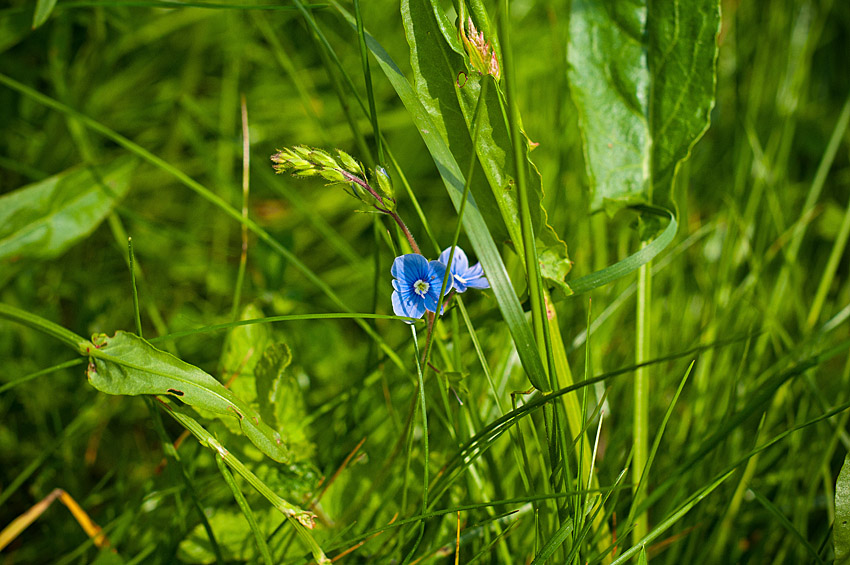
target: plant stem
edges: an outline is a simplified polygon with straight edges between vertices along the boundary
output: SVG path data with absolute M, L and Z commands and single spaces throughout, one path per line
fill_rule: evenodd
M 549 354 L 545 307 L 543 301 L 540 268 L 535 241 L 534 227 L 532 223 L 528 193 L 527 168 L 522 136 L 520 128 L 520 119 L 518 101 L 516 97 L 516 80 L 514 72 L 512 47 L 510 40 L 510 18 L 509 3 L 505 1 L 500 21 L 500 42 L 502 49 L 502 66 L 506 89 L 507 115 L 511 138 L 516 174 L 516 183 L 519 206 L 522 239 L 521 246 L 524 250 L 526 274 L 531 307 L 532 328 L 544 369 L 550 372 L 548 386 L 552 387 L 551 363 Z
M 58 339 L 68 345 L 82 355 L 86 355 L 89 348 L 95 347 L 89 341 L 67 329 L 44 318 L 9 305 L 0 303 L 0 318 L 4 318 L 24 325 Z
M 404 234 L 408 241 L 414 253 L 422 255 L 421 251 L 413 236 L 405 224 L 397 213 L 393 211 L 386 211 L 387 214 L 390 215 L 400 228 Z
M 231 471 L 226 465 L 223 458 L 219 455 L 215 455 L 214 458 L 221 474 L 231 490 L 236 501 L 247 521 L 251 530 L 254 535 L 259 551 L 267 565 L 272 565 L 274 562 L 263 534 L 249 505 L 243 493 L 240 491 Z
M 632 471 L 634 486 L 634 505 L 640 504 L 648 489 L 640 487 L 641 480 L 648 483 L 649 477 L 643 475 L 648 455 L 648 437 L 649 377 L 646 366 L 635 371 L 634 394 L 634 414 L 633 418 L 634 448 Z M 650 321 L 651 299 L 651 262 L 640 267 L 638 273 L 637 296 L 637 318 L 635 359 L 637 365 L 646 362 L 650 357 Z M 632 537 L 634 544 L 646 536 L 648 529 L 648 518 L 645 512 L 636 516 Z
M 241 96 L 241 115 L 243 144 L 242 167 L 242 219 L 248 220 L 248 204 L 250 185 L 250 141 L 246 98 L 243 92 Z M 241 253 L 234 293 L 234 297 L 231 312 L 231 320 L 235 322 L 238 318 L 241 299 L 241 294 L 246 271 L 248 246 L 248 231 L 247 224 L 243 222 L 241 226 Z

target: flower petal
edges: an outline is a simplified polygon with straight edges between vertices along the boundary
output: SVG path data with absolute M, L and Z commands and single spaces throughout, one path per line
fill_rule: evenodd
M 423 300 L 425 309 L 430 312 L 436 312 L 438 301 L 438 294 L 439 288 L 433 292 L 429 291 L 425 296 Z
M 452 274 L 463 276 L 467 269 L 469 264 L 468 259 L 463 249 L 457 246 L 452 261 L 451 270 Z M 448 247 L 440 254 L 439 261 L 448 267 L 448 263 L 452 248 Z
M 482 289 L 490 288 L 489 283 L 483 273 L 483 269 L 479 262 L 467 271 L 466 285 L 471 288 Z
M 446 274 L 446 265 L 438 260 L 433 260 L 428 263 L 429 273 L 429 283 L 435 294 L 439 294 L 439 291 L 442 286 L 443 280 Z M 444 294 L 447 294 L 451 289 L 454 281 L 450 278 L 447 282 L 446 288 Z
M 422 255 L 416 254 L 406 254 L 395 258 L 391 270 L 392 276 L 399 280 L 412 284 L 420 278 L 425 278 L 422 275 L 426 274 L 428 270 L 428 261 Z
M 392 294 L 392 304 L 395 315 L 400 316 L 404 316 L 416 318 L 421 318 L 425 312 L 425 307 L 422 300 L 417 298 L 416 300 L 406 300 L 401 296 L 399 292 L 395 291 Z
M 471 279 L 467 280 L 466 286 L 469 288 L 482 289 L 486 289 L 490 288 L 489 283 L 485 276 L 481 276 Z
M 454 281 L 454 287 L 457 293 L 463 293 L 467 290 L 468 282 L 467 280 L 457 275 L 453 275 Z

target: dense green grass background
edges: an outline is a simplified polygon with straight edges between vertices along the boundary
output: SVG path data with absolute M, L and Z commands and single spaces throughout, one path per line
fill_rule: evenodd
M 797 430 L 747 462 L 750 450 L 850 400 L 848 259 L 845 250 L 850 205 L 849 108 L 850 5 L 837 0 L 723 2 L 716 100 L 710 128 L 682 169 L 677 184 L 680 227 L 675 242 L 653 263 L 652 340 L 650 439 L 656 432 L 691 361 L 696 362 L 663 435 L 648 483 L 650 529 L 671 521 L 647 549 L 658 563 L 799 563 L 831 560 L 834 482 L 849 447 L 846 412 Z M 287 4 L 260 10 L 252 3 L 223 9 L 152 7 L 144 2 L 60 0 L 47 23 L 32 31 L 33 3 L 14 0 L 0 9 L 0 72 L 120 133 L 207 187 L 238 210 L 242 205 L 240 95 L 245 95 L 250 127 L 250 216 L 332 287 L 353 311 L 390 314 L 392 252 L 382 236 L 390 224 L 364 213 L 339 188 L 275 175 L 267 158 L 278 148 L 298 144 L 344 149 L 368 164 L 374 145 L 370 121 L 298 13 Z M 311 320 L 270 324 L 237 339 L 284 341 L 292 349 L 290 431 L 302 435 L 297 464 L 285 469 L 273 468 L 248 448 L 234 448 L 287 500 L 305 506 L 321 492 L 316 538 L 331 558 L 391 521 L 414 518 L 360 546 L 341 562 L 402 562 L 424 526 L 424 536 L 407 562 L 440 562 L 454 555 L 457 515 L 421 520 L 423 454 L 421 414 L 409 439 L 404 427 L 417 386 L 410 330 L 398 320 L 378 320 L 373 325 L 407 365 L 404 372 L 385 359 L 365 332 L 350 320 Z M 104 396 L 86 384 L 81 365 L 18 383 L 19 378 L 73 358 L 56 340 L 0 321 L 0 529 L 58 486 L 74 496 L 106 533 L 126 563 L 214 562 L 191 498 L 173 462 L 162 469 L 163 449 L 142 399 Z M 0 262 L 0 301 L 35 313 L 83 335 L 135 328 L 125 235 L 131 234 L 142 275 L 138 280 L 144 333 L 149 337 L 231 321 L 241 247 L 241 226 L 160 168 L 137 159 L 129 193 L 92 235 L 52 261 L 22 258 Z M 512 2 L 512 32 L 520 109 L 542 179 L 551 223 L 569 246 L 574 278 L 600 269 L 638 249 L 633 213 L 590 215 L 580 132 L 565 73 L 569 2 Z M 552 494 L 546 418 L 541 410 L 508 433 L 433 502 L 432 511 L 518 498 L 461 512 L 461 562 L 526 563 L 585 502 L 575 495 L 529 505 L 534 495 Z M 457 453 L 460 445 L 511 408 L 511 392 L 529 388 L 491 292 L 464 300 L 498 392 L 495 398 L 458 310 L 444 322 L 433 356 L 436 367 L 463 375 L 448 393 L 431 371 L 426 384 L 431 478 Z M 0 194 L 83 164 L 99 166 L 129 152 L 70 117 L 0 84 Z M 557 315 L 573 373 L 579 381 L 633 365 L 635 344 L 634 275 L 601 289 L 557 303 Z M 430 157 L 394 90 L 372 62 L 374 94 L 382 131 L 399 167 L 392 166 L 402 214 L 430 257 L 437 255 L 400 179 L 406 177 L 439 244 L 450 244 L 457 218 Z M 251 235 L 241 305 L 252 304 L 265 316 L 340 311 L 313 282 Z M 228 559 L 257 559 L 252 537 L 208 450 L 190 438 L 179 448 L 186 471 Z M 595 469 L 600 486 L 610 488 L 629 461 L 633 438 L 631 371 L 588 387 L 588 416 L 606 391 Z M 66 510 L 56 504 L 2 553 L 3 563 L 85 563 L 98 554 Z M 234 373 L 224 331 L 199 333 L 160 345 L 225 381 Z M 396 4 L 372 1 L 362 3 L 364 25 L 406 72 L 410 55 Z M 358 37 L 331 6 L 314 11 L 317 21 L 365 101 Z M 308 560 L 310 554 L 286 525 L 270 534 L 281 520 L 245 483 L 240 483 L 281 562 Z M 575 530 L 550 562 L 561 562 L 576 547 L 575 563 L 593 561 L 614 539 Z M 624 526 L 630 509 L 629 488 L 615 491 L 604 507 L 620 553 L 632 546 Z M 673 511 L 735 465 L 734 473 L 683 517 Z M 524 267 L 506 245 L 502 254 L 521 292 Z M 837 343 L 843 347 L 798 368 Z M 576 481 L 574 453 L 565 472 Z M 183 429 L 166 420 L 172 439 Z M 598 420 L 588 421 L 592 445 Z M 588 309 L 593 331 L 585 340 Z

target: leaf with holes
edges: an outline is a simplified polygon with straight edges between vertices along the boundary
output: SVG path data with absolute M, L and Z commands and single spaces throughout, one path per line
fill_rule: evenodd
M 279 462 L 288 462 L 292 457 L 280 434 L 261 421 L 259 413 L 204 371 L 152 346 L 149 342 L 131 333 L 119 331 L 112 337 L 102 334 L 93 335 L 94 349 L 88 351 L 89 361 L 87 376 L 91 385 L 99 391 L 115 395 L 168 395 L 177 398 L 184 403 L 207 411 L 220 418 L 236 418 L 245 436 L 266 455 Z

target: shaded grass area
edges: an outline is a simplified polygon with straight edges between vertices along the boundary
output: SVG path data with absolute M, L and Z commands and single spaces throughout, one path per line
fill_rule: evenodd
M 849 77 L 845 71 L 850 8 L 839 2 L 772 1 L 766 4 L 724 2 L 717 93 L 711 128 L 677 178 L 680 230 L 675 242 L 653 265 L 650 437 L 659 439 L 646 492 L 650 530 L 666 525 L 646 548 L 656 562 L 806 562 L 831 559 L 834 481 L 848 447 L 847 411 L 819 419 L 849 401 L 847 237 Z M 209 427 L 282 496 L 318 513 L 317 539 L 331 558 L 351 548 L 350 562 L 438 562 L 454 554 L 460 526 L 460 561 L 525 562 L 559 539 L 552 562 L 594 562 L 614 541 L 588 517 L 599 490 L 578 480 L 589 464 L 579 447 L 560 460 L 548 449 L 552 402 L 511 393 L 529 388 L 492 294 L 482 293 L 450 311 L 438 330 L 424 387 L 420 398 L 411 331 L 395 319 L 369 322 L 404 362 L 395 365 L 352 320 L 293 320 L 264 325 L 264 340 L 285 342 L 293 353 L 285 418 L 301 449 L 292 466 L 272 466 L 222 425 Z M 31 31 L 32 7 L 21 1 L 0 12 L 0 72 L 112 129 L 209 189 L 237 211 L 242 207 L 240 96 L 246 97 L 251 149 L 249 216 L 357 312 L 391 313 L 389 222 L 355 212 L 356 203 L 335 187 L 275 176 L 267 159 L 278 147 L 301 144 L 344 149 L 368 164 L 376 158 L 371 121 L 297 11 L 150 7 L 127 2 L 59 3 L 47 23 Z M 85 384 L 82 367 L 65 368 L 0 390 L 0 528 L 59 486 L 86 508 L 127 562 L 215 561 L 181 472 L 172 462 L 163 466 L 163 450 L 147 406 L 137 398 L 104 396 Z M 21 258 L 0 263 L 0 301 L 39 314 L 83 335 L 134 329 L 132 293 L 126 261 L 126 234 L 134 238 L 144 334 L 151 337 L 229 322 L 241 252 L 240 224 L 151 162 L 136 163 L 129 193 L 91 236 L 52 261 Z M 531 155 L 540 169 L 551 223 L 569 245 L 574 278 L 598 270 L 637 249 L 633 213 L 589 216 L 581 140 L 566 78 L 566 7 L 553 1 L 513 7 L 514 66 L 524 129 L 540 145 Z M 591 445 L 609 533 L 616 533 L 617 557 L 627 551 L 632 511 L 628 467 L 632 448 L 632 390 L 635 334 L 634 276 L 596 291 L 556 303 L 559 325 L 575 380 L 596 379 L 577 391 Z M 73 118 L 0 85 L 0 193 L 5 193 L 81 164 L 100 168 L 128 151 Z M 457 219 L 430 158 L 393 90 L 372 64 L 374 96 L 402 213 L 428 254 L 436 254 L 400 178 L 407 179 L 434 237 L 444 248 L 452 239 Z M 263 316 L 339 312 L 339 306 L 301 270 L 251 234 L 241 303 L 255 305 Z M 189 438 L 179 448 L 181 461 L 227 560 L 260 559 L 250 530 L 209 452 Z M 3 551 L 20 563 L 86 562 L 96 558 L 93 544 L 62 509 L 54 507 Z M 260 336 L 210 330 L 158 343 L 179 356 L 239 388 L 251 376 L 242 364 Z M 2 321 L 0 329 L 1 386 L 71 358 L 48 338 Z M 276 560 L 304 563 L 309 550 L 261 497 L 237 479 Z M 357 37 L 332 7 L 312 11 L 363 101 L 366 96 Z M 363 3 L 364 24 L 405 71 L 410 57 L 396 6 Z M 522 293 L 525 267 L 508 245 L 501 248 L 511 276 Z M 183 429 L 168 419 L 164 431 L 175 440 Z M 428 504 L 423 508 L 423 476 L 430 476 Z M 696 361 L 679 396 L 674 396 L 692 361 Z M 752 451 L 799 427 L 756 455 Z M 423 403 L 429 428 L 421 428 Z

